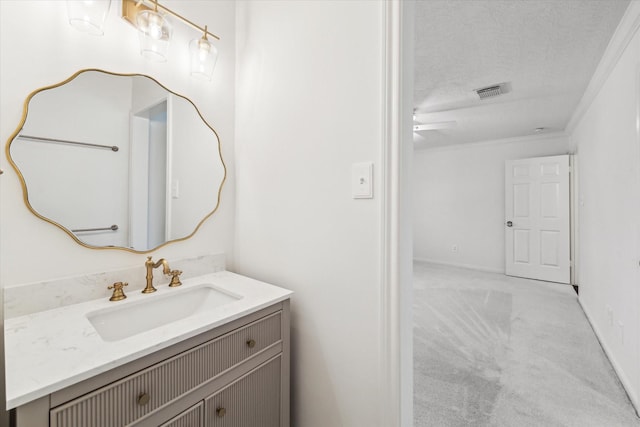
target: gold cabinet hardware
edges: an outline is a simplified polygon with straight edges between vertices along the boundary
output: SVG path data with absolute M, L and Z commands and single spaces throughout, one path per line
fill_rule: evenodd
M 141 406 L 147 405 L 150 400 L 150 395 L 144 392 L 140 394 L 137 399 L 137 404 Z
M 113 289 L 113 293 L 109 300 L 112 301 L 119 301 L 124 299 L 128 297 L 124 294 L 123 288 L 124 286 L 128 286 L 128 283 L 118 282 L 117 282 L 107 288 L 110 290 Z
M 168 273 L 172 276 L 170 284 L 167 286 L 172 287 L 176 287 L 181 285 L 182 284 L 179 278 L 179 277 L 182 273 L 182 271 L 180 270 L 173 270 Z
M 252 339 L 250 339 L 246 341 L 247 346 L 250 348 L 254 348 L 256 344 L 256 341 Z
M 216 415 L 221 418 L 222 416 L 223 418 L 226 414 L 226 409 L 223 407 L 218 407 L 216 410 Z

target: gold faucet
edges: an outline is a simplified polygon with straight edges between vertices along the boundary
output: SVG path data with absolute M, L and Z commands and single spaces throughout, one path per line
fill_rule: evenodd
M 163 258 L 154 263 L 151 256 L 148 256 L 145 262 L 146 272 L 146 287 L 142 291 L 142 293 L 154 293 L 157 289 L 153 285 L 153 270 L 161 265 L 163 266 L 163 274 L 173 276 L 169 285 L 171 287 L 181 286 L 181 283 L 179 277 L 182 271 L 178 270 L 171 270 L 169 266 L 168 261 Z

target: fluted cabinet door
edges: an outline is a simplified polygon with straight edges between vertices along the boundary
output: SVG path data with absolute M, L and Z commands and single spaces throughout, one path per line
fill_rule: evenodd
M 205 427 L 281 427 L 281 372 L 282 356 L 278 355 L 232 383 L 215 394 L 205 399 Z
M 159 427 L 203 427 L 203 410 L 204 406 L 203 402 L 200 402 L 163 424 Z

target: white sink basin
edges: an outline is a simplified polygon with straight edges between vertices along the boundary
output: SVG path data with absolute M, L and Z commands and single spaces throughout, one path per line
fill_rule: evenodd
M 174 294 L 168 293 L 164 295 L 150 295 L 137 301 L 127 304 L 94 311 L 87 314 L 88 319 L 103 340 L 108 341 L 117 341 L 212 309 L 238 300 L 242 297 L 220 290 L 209 284 L 188 289 L 177 289 Z

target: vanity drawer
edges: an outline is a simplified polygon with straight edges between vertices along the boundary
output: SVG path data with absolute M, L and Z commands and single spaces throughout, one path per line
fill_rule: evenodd
M 159 409 L 205 383 L 282 340 L 282 312 L 279 311 L 191 349 L 109 385 L 52 409 L 50 413 L 50 422 L 52 427 L 86 427 L 101 426 L 108 427 L 129 425 Z

